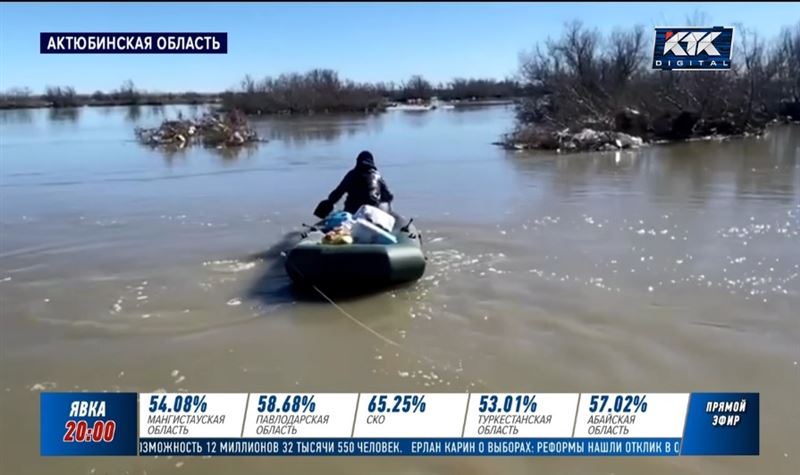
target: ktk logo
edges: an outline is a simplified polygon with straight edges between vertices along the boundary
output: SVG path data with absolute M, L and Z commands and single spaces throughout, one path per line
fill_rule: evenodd
M 653 59 L 653 69 L 668 70 L 729 70 L 731 66 L 731 60 L 733 37 L 734 31 L 732 27 L 714 26 L 716 27 L 656 27 L 655 32 Z
M 722 33 L 717 31 L 705 32 L 693 32 L 681 31 L 675 32 L 667 31 L 665 34 L 666 41 L 664 47 L 663 54 L 671 53 L 677 56 L 695 56 L 703 52 L 707 53 L 710 56 L 719 56 L 720 53 L 712 42 Z M 681 46 L 681 42 L 686 44 L 686 50 Z

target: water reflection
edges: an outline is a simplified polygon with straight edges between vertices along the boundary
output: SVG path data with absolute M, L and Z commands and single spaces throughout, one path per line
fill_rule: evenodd
M 189 114 L 195 116 L 208 111 L 209 107 L 205 105 L 191 104 L 187 106 L 186 107 L 186 108 Z
M 126 120 L 130 122 L 138 122 L 142 115 L 142 107 L 138 105 L 132 105 L 127 107 L 125 115 Z
M 428 111 L 399 111 L 404 123 L 416 129 L 420 128 L 424 128 L 432 120 L 436 118 L 436 115 Z
M 148 117 L 163 117 L 165 114 L 165 109 L 163 105 L 151 105 L 148 112 Z
M 281 256 L 301 239 L 301 231 L 293 231 L 286 234 L 277 242 L 264 251 L 254 255 L 248 256 L 247 260 L 251 262 L 259 262 L 261 269 L 260 275 L 252 284 L 247 293 L 250 298 L 256 299 L 267 305 L 272 305 L 292 302 L 296 296 L 293 292 L 294 288 L 284 269 L 284 258 Z
M 12 125 L 17 124 L 28 124 L 33 122 L 33 111 L 30 109 L 8 109 L 6 110 L 0 111 L 0 123 Z
M 574 200 L 591 191 L 617 195 L 627 193 L 644 195 L 651 201 L 668 201 L 703 207 L 709 204 L 732 196 L 739 200 L 748 199 L 767 199 L 790 205 L 796 198 L 796 188 L 800 179 L 800 136 L 789 127 L 780 126 L 770 129 L 767 135 L 761 138 L 734 139 L 723 141 L 700 141 L 652 147 L 631 151 L 558 155 L 547 152 L 507 152 L 506 158 L 546 193 Z
M 785 204 L 789 204 L 795 201 L 796 187 L 800 181 L 800 134 L 794 133 L 789 125 L 771 129 L 766 136 L 759 139 L 745 142 L 741 150 L 741 162 L 737 168 L 735 182 L 738 195 L 750 197 L 771 197 Z M 769 161 L 765 157 L 772 157 Z
M 248 143 L 243 145 L 234 147 L 217 147 L 209 148 L 210 151 L 224 162 L 233 162 L 242 159 L 252 159 L 256 154 L 258 147 L 258 143 Z
M 383 127 L 383 122 L 381 116 L 360 116 L 354 117 L 340 116 L 338 117 L 310 118 L 270 118 L 255 120 L 253 124 L 260 136 L 269 140 L 281 141 L 291 146 L 299 147 L 314 141 L 332 142 L 344 137 L 352 137 L 361 132 L 380 133 Z
M 48 109 L 48 117 L 50 121 L 59 122 L 67 122 L 76 123 L 80 117 L 82 109 L 78 107 L 73 108 L 52 108 Z
M 183 147 L 170 145 L 166 146 L 157 146 L 143 145 L 146 147 L 160 154 L 167 165 L 171 165 L 178 161 L 182 162 L 187 160 L 194 150 L 202 150 L 218 158 L 223 163 L 232 163 L 244 159 L 251 159 L 256 156 L 258 148 L 258 143 L 248 143 L 240 146 L 228 147 L 220 147 L 204 146 L 200 145 Z
M 155 151 L 160 154 L 167 166 L 170 167 L 178 162 L 183 162 L 187 161 L 188 153 L 187 154 L 188 148 L 172 147 L 162 147 L 146 146 L 150 149 Z

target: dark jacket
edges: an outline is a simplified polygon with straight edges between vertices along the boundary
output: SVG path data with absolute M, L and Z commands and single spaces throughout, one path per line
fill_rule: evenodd
M 342 181 L 329 196 L 328 200 L 332 203 L 337 203 L 346 192 L 347 196 L 344 206 L 345 211 L 355 213 L 362 205 L 367 204 L 378 207 L 381 203 L 390 203 L 394 198 L 375 165 L 372 155 L 367 152 L 363 152 L 358 156 L 356 166 L 346 174 Z

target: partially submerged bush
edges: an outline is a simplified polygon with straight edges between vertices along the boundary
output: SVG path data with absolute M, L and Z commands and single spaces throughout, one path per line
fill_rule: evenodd
M 80 105 L 76 91 L 72 86 L 47 86 L 44 95 L 41 97 L 46 101 L 50 103 L 52 107 L 56 108 L 67 107 L 76 107 Z
M 246 144 L 260 141 L 256 132 L 247 122 L 241 113 L 235 111 L 222 114 L 208 113 L 197 119 L 164 120 L 158 128 L 136 128 L 135 133 L 140 143 L 153 146 L 182 148 L 195 143 L 218 148 L 240 146 Z
M 732 70 L 711 72 L 654 71 L 649 68 L 649 49 L 644 29 L 640 27 L 614 31 L 606 36 L 577 22 L 568 24 L 559 39 L 549 39 L 522 58 L 520 69 L 523 85 L 529 94 L 520 104 L 517 111 L 518 124 L 515 132 L 506 137 L 502 144 L 510 148 L 551 148 L 557 143 L 562 150 L 567 136 L 568 150 L 573 143 L 579 149 L 613 146 L 618 138 L 607 134 L 584 134 L 583 130 L 629 134 L 647 141 L 684 140 L 696 137 L 759 134 L 769 121 L 800 116 L 800 23 L 784 29 L 776 40 L 769 44 L 752 31 L 739 27 L 740 46 L 735 50 Z M 583 136 L 595 138 L 587 146 Z

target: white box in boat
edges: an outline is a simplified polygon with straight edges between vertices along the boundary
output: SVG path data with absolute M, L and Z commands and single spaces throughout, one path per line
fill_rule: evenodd
M 351 229 L 351 234 L 355 242 L 359 244 L 396 244 L 397 240 L 395 236 L 389 232 L 375 224 L 363 218 L 357 218 Z
M 395 223 L 395 217 L 388 213 L 376 207 L 368 205 L 362 205 L 353 217 L 354 219 L 363 218 L 370 222 L 375 224 L 388 231 L 392 231 Z

